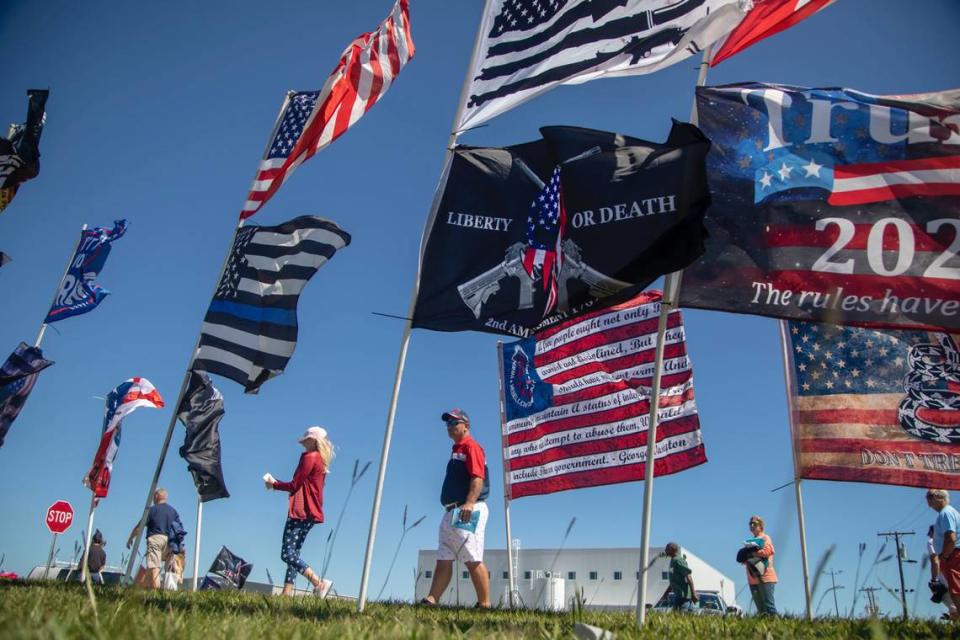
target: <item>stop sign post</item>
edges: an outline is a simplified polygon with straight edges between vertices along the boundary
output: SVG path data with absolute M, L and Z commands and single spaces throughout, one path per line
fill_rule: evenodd
M 47 509 L 45 517 L 45 523 L 47 527 L 53 534 L 53 538 L 48 556 L 47 568 L 53 565 L 57 536 L 65 532 L 72 524 L 74 513 L 72 506 L 69 502 L 62 500 L 58 500 Z

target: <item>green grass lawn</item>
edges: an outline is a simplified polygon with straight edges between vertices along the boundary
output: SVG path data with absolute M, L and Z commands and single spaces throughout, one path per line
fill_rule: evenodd
M 110 588 L 96 590 L 99 622 L 95 621 L 83 586 L 30 582 L 0 583 L 0 637 L 6 640 L 31 638 L 192 639 L 200 640 L 262 638 L 274 640 L 317 638 L 359 639 L 400 638 L 422 639 L 443 638 L 572 638 L 573 623 L 580 621 L 613 631 L 617 638 L 683 639 L 690 638 L 868 638 L 960 638 L 960 627 L 929 621 L 871 621 L 821 620 L 810 623 L 797 619 L 729 619 L 653 614 L 644 630 L 638 630 L 631 615 L 615 613 L 552 614 L 528 611 L 477 611 L 469 609 L 428 609 L 402 604 L 371 604 L 363 615 L 357 614 L 352 602 L 217 592 L 176 593 Z

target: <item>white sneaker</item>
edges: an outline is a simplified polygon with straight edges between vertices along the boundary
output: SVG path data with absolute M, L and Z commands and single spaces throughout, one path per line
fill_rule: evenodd
M 326 598 L 332 585 L 332 581 L 324 578 L 320 580 L 320 584 L 314 588 L 314 595 L 322 599 Z

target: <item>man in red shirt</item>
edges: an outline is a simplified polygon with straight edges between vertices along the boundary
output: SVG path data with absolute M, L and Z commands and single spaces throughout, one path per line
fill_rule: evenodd
M 491 607 L 489 589 L 489 574 L 483 563 L 484 533 L 488 512 L 485 501 L 489 493 L 489 477 L 483 449 L 470 435 L 470 423 L 468 415 L 460 409 L 453 409 L 440 416 L 446 425 L 448 435 L 454 443 L 441 491 L 441 502 L 447 511 L 440 523 L 437 560 L 430 592 L 420 603 L 436 606 L 451 580 L 454 560 L 459 559 L 464 562 L 476 591 L 478 607 L 487 608 Z M 453 522 L 454 510 L 459 507 L 457 522 Z

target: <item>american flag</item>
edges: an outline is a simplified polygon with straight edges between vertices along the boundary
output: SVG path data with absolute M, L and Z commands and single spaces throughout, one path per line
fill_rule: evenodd
M 741 23 L 731 32 L 716 44 L 710 63 L 713 66 L 762 40 L 788 28 L 832 4 L 835 0 L 753 0 L 753 7 Z
M 501 345 L 501 376 L 505 421 L 502 428 L 508 494 L 512 499 L 578 488 L 640 480 L 644 478 L 650 395 L 661 293 L 647 291 L 627 302 L 564 322 L 525 340 Z M 663 368 L 655 465 L 656 476 L 670 474 L 706 462 L 680 311 L 669 313 Z
M 737 26 L 746 14 L 741 0 L 681 0 L 669 3 L 658 0 L 493 0 L 481 25 L 480 54 L 470 70 L 471 84 L 457 130 L 474 127 L 558 85 L 581 83 L 600 77 L 651 73 L 695 54 Z
M 339 250 L 350 243 L 351 237 L 333 222 L 314 216 L 302 216 L 275 226 L 249 225 L 239 229 L 225 270 L 203 322 L 199 350 L 192 369 L 222 375 L 244 386 L 247 393 L 256 393 L 264 382 L 282 373 L 295 349 L 298 334 L 297 305 L 302 290 L 319 268 Z
M 84 478 L 83 484 L 92 490 L 96 499 L 107 498 L 113 466 L 119 448 L 121 437 L 121 427 L 123 419 L 139 407 L 164 408 L 164 400 L 149 380 L 141 377 L 134 377 L 121 384 L 109 393 L 105 402 L 105 414 L 101 439 L 90 470 Z
M 802 478 L 880 483 L 924 487 L 960 488 L 960 356 L 956 344 L 957 337 L 942 333 L 915 331 L 880 331 L 855 327 L 787 321 L 781 322 L 787 354 L 791 405 L 791 425 L 798 473 Z
M 17 348 L 8 358 L 0 370 L 0 446 L 2 446 L 6 435 L 10 427 L 21 411 L 35 383 L 40 371 L 55 363 L 44 358 L 41 350 L 37 347 L 33 347 L 21 342 Z
M 559 166 L 554 169 L 550 180 L 531 204 L 527 222 L 527 246 L 525 250 L 523 264 L 528 275 L 535 280 L 538 276 L 542 277 L 544 290 L 548 291 L 548 298 L 544 313 L 544 317 L 553 310 L 557 303 L 559 274 L 563 258 L 561 249 L 563 240 L 566 218 L 560 180 L 561 171 Z
M 245 219 L 255 214 L 273 195 L 298 166 L 335 140 L 361 118 L 389 88 L 406 63 L 414 56 L 415 49 L 410 30 L 408 7 L 409 0 L 397 0 L 390 15 L 374 32 L 361 34 L 344 51 L 337 66 L 320 91 L 293 92 L 288 97 L 276 132 L 261 163 L 240 217 Z

